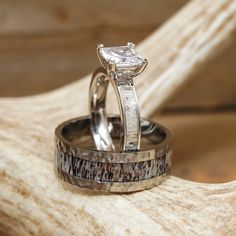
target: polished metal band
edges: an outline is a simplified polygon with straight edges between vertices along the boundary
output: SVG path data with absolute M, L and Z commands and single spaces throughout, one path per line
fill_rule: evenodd
M 121 136 L 120 141 L 121 141 L 119 150 L 128 151 L 139 150 L 140 146 L 140 138 L 141 134 L 140 125 L 140 118 L 138 104 L 135 89 L 133 85 L 133 80 L 125 75 L 119 76 L 113 72 L 109 73 L 103 68 L 101 67 L 93 74 L 90 86 L 90 102 L 91 124 L 91 128 L 93 135 L 94 141 L 98 150 L 110 151 L 115 149 L 114 145 L 109 132 L 109 128 L 107 122 L 105 107 L 107 90 L 109 81 L 112 84 L 116 94 L 119 106 L 121 117 Z
M 59 176 L 64 180 L 72 184 L 94 190 L 113 192 L 125 192 L 136 191 L 150 188 L 157 185 L 165 179 L 170 170 L 171 165 L 172 145 L 172 139 L 170 131 L 162 126 L 147 120 L 141 120 L 141 128 L 142 142 L 140 151 L 126 152 L 98 151 L 93 143 L 90 130 L 90 116 L 70 120 L 63 123 L 56 128 L 55 135 L 55 147 L 56 165 Z M 107 121 L 110 128 L 110 134 L 114 142 L 114 146 L 119 145 L 121 123 L 119 117 L 115 116 L 109 116 Z

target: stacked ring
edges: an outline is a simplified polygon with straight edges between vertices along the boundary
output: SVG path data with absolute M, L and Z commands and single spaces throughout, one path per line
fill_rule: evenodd
M 147 65 L 147 60 L 140 57 L 135 50 L 135 45 L 129 42 L 126 46 L 112 47 L 104 47 L 102 44 L 97 47 L 97 54 L 102 66 L 93 73 L 89 91 L 89 101 L 90 115 L 73 119 L 66 121 L 58 126 L 55 131 L 55 146 L 56 166 L 59 177 L 65 181 L 78 186 L 93 190 L 109 192 L 132 192 L 147 189 L 158 185 L 166 178 L 170 171 L 171 166 L 172 146 L 172 136 L 170 131 L 166 128 L 154 122 L 140 118 L 137 99 L 133 81 L 134 78 L 144 71 Z M 120 116 L 107 116 L 105 107 L 106 101 L 107 90 L 109 82 L 113 85 L 119 105 L 120 112 Z

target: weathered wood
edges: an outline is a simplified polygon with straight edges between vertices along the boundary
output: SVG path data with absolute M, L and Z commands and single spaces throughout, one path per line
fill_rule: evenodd
M 42 0 L 32 1 L 24 0 L 20 2 L 14 0 L 10 2 L 0 3 L 0 92 L 0 96 L 18 96 L 29 95 L 54 89 L 79 78 L 92 71 L 99 64 L 95 52 L 97 43 L 101 42 L 108 45 L 119 45 L 131 41 L 137 43 L 153 31 L 179 9 L 188 0 L 181 0 L 174 2 L 170 0 L 149 0 L 148 2 L 131 0 L 125 1 L 115 1 L 103 0 L 98 3 L 91 0 L 85 1 L 80 0 L 56 1 L 46 2 Z M 13 89 L 13 84 L 19 89 Z
M 97 65 L 98 61 L 94 52 L 95 46 L 99 41 L 111 45 L 117 45 L 129 41 L 138 42 L 166 20 L 170 16 L 174 14 L 187 0 L 172 1 L 168 0 L 153 0 L 146 2 L 129 0 L 122 4 L 118 2 L 114 3 L 107 0 L 103 0 L 98 8 L 96 3 L 89 1 L 56 1 L 46 2 L 41 0 L 37 1 L 30 1 L 24 0 L 20 2 L 15 1 L 0 3 L 0 14 L 1 18 L 0 29 L 0 96 L 23 96 L 47 91 L 61 86 L 77 79 L 93 70 Z M 168 104 L 168 109 L 208 108 L 229 107 L 235 106 L 236 97 L 235 88 L 236 34 L 234 32 L 232 44 L 227 50 L 216 57 L 201 70 L 197 70 L 193 78 Z M 129 14 L 132 5 L 132 15 Z M 214 4 L 210 4 L 213 9 Z
M 198 109 L 210 109 L 215 110 L 220 109 L 231 108 L 236 107 L 236 93 L 234 92 L 236 89 L 236 85 L 235 80 L 236 76 L 236 72 L 235 68 L 236 64 L 236 35 L 234 32 L 232 40 L 232 43 L 229 47 L 214 58 L 213 58 L 200 70 L 196 71 L 196 74 L 191 76 L 191 80 L 185 85 L 181 91 L 168 102 L 168 109 L 191 109 L 189 110 Z
M 216 0 L 213 7 L 211 1 L 199 1 L 193 3 L 189 3 L 184 9 L 164 26 L 146 40 L 140 46 L 140 50 L 144 55 L 146 53 L 150 65 L 146 74 L 149 82 L 145 83 L 140 79 L 136 83 L 142 93 L 139 100 L 142 108 L 143 114 L 150 114 L 155 108 L 159 108 L 170 98 L 169 93 L 173 94 L 182 86 L 183 82 L 192 75 L 211 59 L 215 55 L 225 48 L 228 43 L 232 40 L 233 34 L 236 30 L 236 2 L 227 0 L 218 2 Z M 188 25 L 183 18 L 188 19 Z
M 157 27 L 158 24 L 166 20 L 188 1 L 186 0 L 179 0 L 174 2 L 171 0 L 150 0 L 146 3 L 142 1 L 132 0 L 120 1 L 112 2 L 108 0 L 101 0 L 99 4 L 91 0 L 84 1 L 80 0 L 76 1 L 72 0 L 51 1 L 37 0 L 23 0 L 20 2 L 16 0 L 12 0 L 11 3 L 6 1 L 0 5 L 0 16 L 1 14 L 0 31 L 1 34 L 15 35 L 30 34 L 38 34 L 63 32 L 69 32 L 73 30 L 82 30 L 86 28 L 94 31 L 98 28 L 109 29 L 116 25 L 115 29 L 129 27 L 132 31 L 132 27 L 141 30 L 147 30 L 147 28 Z
M 107 195 L 85 191 L 81 189 L 62 184 L 57 178 L 54 172 L 53 149 L 53 132 L 56 124 L 69 118 L 87 113 L 87 96 L 89 76 L 80 81 L 58 90 L 42 95 L 15 99 L 11 98 L 0 98 L 0 151 L 0 233 L 10 235 L 147 235 L 185 235 L 201 234 L 214 235 L 234 235 L 236 231 L 236 181 L 213 185 L 190 182 L 171 176 L 164 184 L 150 190 L 127 195 Z M 234 16 L 236 2 L 232 0 L 225 1 L 215 0 L 213 9 L 211 0 L 198 1 L 194 0 L 189 4 L 170 21 L 140 46 L 140 51 L 150 59 L 149 71 L 137 81 L 136 85 L 144 117 L 162 106 L 166 101 L 190 76 L 195 67 L 201 67 L 217 50 L 222 48 L 228 40 L 235 27 L 234 21 L 229 19 Z M 184 152 L 186 143 L 181 143 L 178 156 L 190 154 Z M 114 99 L 109 99 L 110 103 L 115 104 Z M 205 140 L 210 143 L 206 135 Z M 208 153 L 208 149 L 202 150 Z M 235 152 L 230 153 L 235 156 Z M 192 141 L 189 137 L 188 142 Z

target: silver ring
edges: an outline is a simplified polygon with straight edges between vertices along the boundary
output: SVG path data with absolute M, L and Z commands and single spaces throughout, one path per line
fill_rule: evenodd
M 142 190 L 156 186 L 165 180 L 170 171 L 171 166 L 172 144 L 172 136 L 169 130 L 162 126 L 150 121 L 141 119 L 141 131 L 142 141 L 140 151 L 126 152 L 102 151 L 97 150 L 91 137 L 90 126 L 90 117 L 86 116 L 69 120 L 59 125 L 55 131 L 55 153 L 57 170 L 59 177 L 65 181 L 78 186 L 94 190 L 113 192 L 129 192 Z M 119 116 L 108 116 L 107 121 L 110 128 L 110 134 L 115 146 L 119 145 L 121 123 Z
M 97 53 L 102 66 L 102 67 L 95 71 L 92 77 L 89 94 L 90 104 L 91 123 L 90 127 L 97 150 L 112 151 L 116 150 L 110 135 L 108 123 L 106 115 L 105 107 L 107 90 L 109 82 L 112 84 L 116 94 L 119 106 L 121 119 L 121 131 L 120 146 L 119 151 L 136 151 L 140 149 L 141 130 L 140 129 L 140 117 L 135 89 L 133 83 L 133 78 L 140 74 L 144 70 L 147 65 L 147 60 L 141 58 L 136 52 L 134 43 L 129 43 L 125 46 L 111 47 L 105 47 L 102 45 L 97 46 Z

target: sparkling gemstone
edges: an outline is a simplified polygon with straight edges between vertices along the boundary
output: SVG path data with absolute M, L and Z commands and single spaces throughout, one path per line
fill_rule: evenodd
M 104 47 L 100 48 L 99 53 L 101 55 L 99 55 L 103 62 L 105 61 L 106 67 L 110 64 L 115 64 L 117 69 L 120 70 L 136 70 L 141 67 L 143 63 L 143 59 L 138 55 L 134 48 L 133 44 L 125 46 L 108 47 Z

